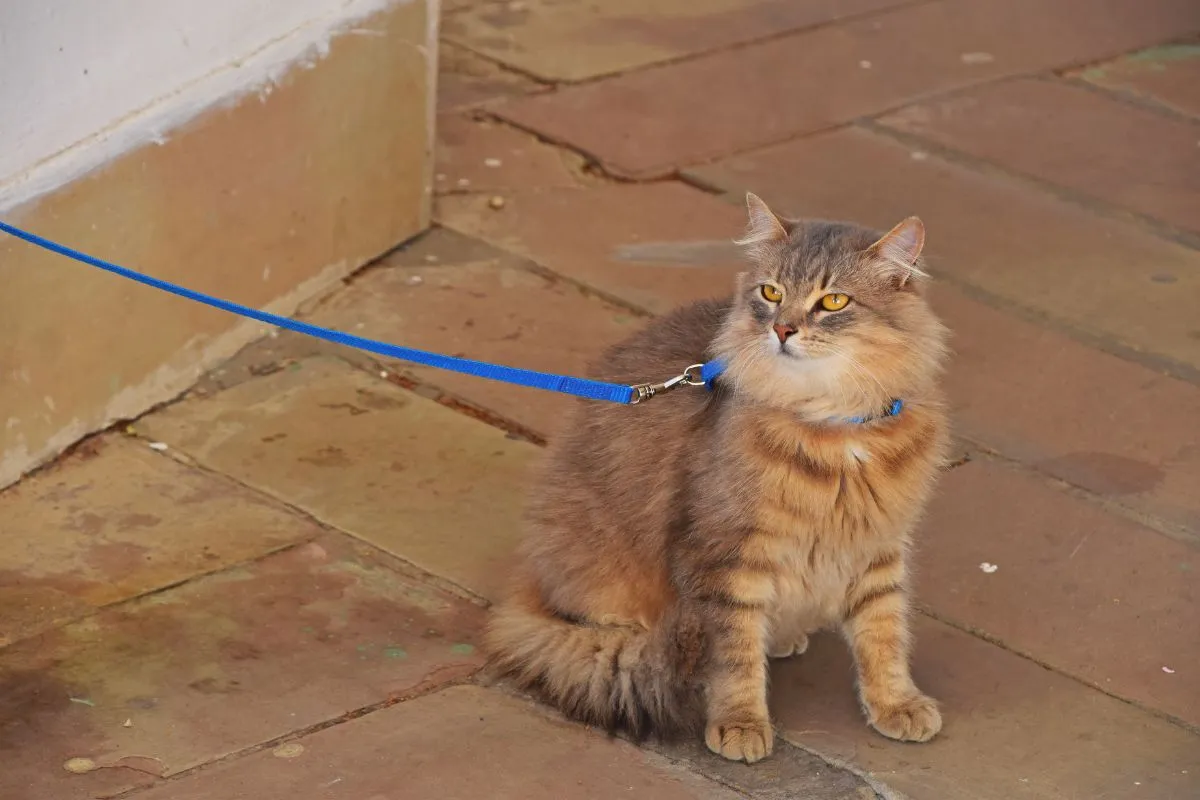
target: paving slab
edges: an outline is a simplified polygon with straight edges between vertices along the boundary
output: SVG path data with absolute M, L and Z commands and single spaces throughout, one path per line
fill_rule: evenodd
M 17 800 L 92 798 L 151 781 L 153 775 L 170 775 L 365 707 L 469 677 L 482 662 L 475 648 L 484 610 L 390 569 L 363 546 L 333 535 L 124 605 L 0 651 L 0 787 L 0 795 Z M 88 758 L 100 769 L 75 775 L 63 768 L 70 758 Z
M 439 194 L 485 192 L 490 200 L 492 196 L 521 188 L 538 188 L 542 189 L 581 186 L 581 181 L 577 177 L 583 161 L 572 153 L 540 142 L 532 135 L 495 121 L 474 118 L 465 114 L 441 114 L 438 119 L 434 190 Z
M 1200 795 L 1200 736 L 975 637 L 928 618 L 918 617 L 915 627 L 916 642 L 914 675 L 919 685 L 941 703 L 945 726 L 937 738 L 926 744 L 899 743 L 884 738 L 867 727 L 857 706 L 849 656 L 843 641 L 830 635 L 816 636 L 806 655 L 774 665 L 772 672 L 772 709 L 782 737 L 826 755 L 852 763 L 912 800 L 1068 800 L 1105 797 L 1150 800 L 1183 800 Z M 1042 609 L 1028 608 L 1026 614 L 1042 613 Z
M 658 0 L 650 4 L 636 0 L 610 0 L 604 4 L 577 0 L 534 0 L 478 6 L 443 20 L 442 37 L 548 81 L 576 81 L 612 73 L 628 71 L 659 62 L 669 61 L 903 4 L 907 0 L 811 0 L 799 3 L 788 0 Z
M 1200 387 L 1082 344 L 1061 333 L 994 309 L 941 282 L 933 283 L 932 306 L 952 331 L 953 355 L 944 382 L 952 403 L 956 433 L 974 442 L 1095 493 L 1138 514 L 1167 522 L 1169 531 L 1196 543 L 1200 537 L 1200 414 Z
M 977 459 L 945 474 L 920 535 L 917 569 L 920 600 L 941 618 L 984 633 L 1017 651 L 1108 691 L 1200 728 L 1200 626 L 1190 623 L 1200 617 L 1200 596 L 1194 588 L 1200 570 L 1200 549 L 1161 535 L 1062 491 L 1047 479 L 990 461 Z M 989 574 L 979 566 L 986 563 L 998 567 Z
M 61 461 L 0 493 L 0 647 L 103 607 L 262 555 L 322 533 L 317 525 L 226 479 L 186 467 L 149 448 L 148 443 L 111 433 L 86 441 Z
M 493 691 L 464 685 L 411 701 L 296 739 L 284 753 L 265 751 L 139 795 L 147 800 L 250 800 L 292 800 L 296 798 L 354 798 L 358 800 L 563 800 L 622 797 L 670 800 L 733 800 L 738 794 L 668 764 L 624 742 L 552 718 L 524 702 Z
M 1183 230 L 1200 231 L 1200 121 L 1184 120 L 1060 81 L 1025 79 L 994 84 L 947 97 L 910 106 L 877 120 L 881 124 L 1120 208 L 1152 217 Z
M 1193 30 L 1200 17 L 1193 0 L 1060 0 L 1049 5 L 1041 0 L 938 0 L 904 7 L 760 43 L 496 105 L 495 112 L 555 141 L 567 143 L 593 156 L 616 175 L 637 178 L 660 176 L 679 168 L 874 115 L 937 94 L 1001 78 L 1104 59 Z M 697 102 L 696 91 L 704 91 L 704 102 Z
M 508 70 L 466 49 L 440 41 L 438 55 L 438 108 L 442 111 L 458 110 L 482 106 L 496 99 L 531 93 L 542 90 L 542 85 L 526 77 Z
M 1193 40 L 1161 45 L 1138 51 L 1115 60 L 1088 67 L 1072 74 L 1094 85 L 1127 92 L 1152 100 L 1181 113 L 1200 117 L 1200 54 L 1200 36 Z
M 200 462 L 301 508 L 323 521 L 483 596 L 491 597 L 500 589 L 519 530 L 527 467 L 539 451 L 534 445 L 507 437 L 503 432 L 333 359 L 315 358 L 210 397 L 181 402 L 145 418 L 139 426 Z
M 514 192 L 499 212 L 488 209 L 487 198 L 455 196 L 441 198 L 438 214 L 440 224 L 527 258 L 559 274 L 656 314 L 693 301 L 732 293 L 739 262 L 702 268 L 682 268 L 670 264 L 621 261 L 614 259 L 614 250 L 622 245 L 679 240 L 734 239 L 745 230 L 746 221 L 744 209 L 675 181 L 640 185 L 608 183 L 587 188 Z
M 439 228 L 414 246 L 395 253 L 309 316 L 316 323 L 440 353 L 460 355 L 484 361 L 567 375 L 579 375 L 605 347 L 634 332 L 648 320 L 583 292 L 575 285 L 531 273 L 525 260 Z M 544 439 L 556 430 L 558 421 L 576 401 L 568 396 L 499 383 L 389 360 L 389 369 L 401 371 L 491 412 Z
M 850 219 L 886 229 L 908 215 L 919 214 L 928 228 L 927 251 L 933 271 L 1112 343 L 1124 351 L 1160 358 L 1156 363 L 1173 363 L 1193 375 L 1200 366 L 1200 327 L 1197 323 L 1194 298 L 1200 295 L 1200 252 L 1157 237 L 1137 226 L 1104 219 L 1017 181 L 978 172 L 864 129 L 848 128 L 724 160 L 693 172 L 697 179 L 731 192 L 755 191 L 782 214 Z

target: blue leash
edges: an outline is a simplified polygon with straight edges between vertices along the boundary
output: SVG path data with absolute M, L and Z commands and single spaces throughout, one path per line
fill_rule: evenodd
M 378 341 L 291 319 L 198 292 L 97 258 L 0 221 L 0 230 L 49 251 L 154 288 L 237 315 L 327 341 L 387 357 L 506 383 L 562 393 L 588 399 L 624 404 L 635 404 L 680 386 L 709 385 L 723 370 L 717 361 L 692 365 L 679 375 L 660 383 L 649 383 L 630 386 L 588 379 L 545 373 L 438 354 Z

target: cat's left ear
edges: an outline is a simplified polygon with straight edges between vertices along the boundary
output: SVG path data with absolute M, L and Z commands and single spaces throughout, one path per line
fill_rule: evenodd
M 881 267 L 898 278 L 900 287 L 904 287 L 912 276 L 929 277 L 918 265 L 925 241 L 925 228 L 923 222 L 917 217 L 913 216 L 903 220 L 877 241 L 868 249 L 868 253 L 877 260 Z

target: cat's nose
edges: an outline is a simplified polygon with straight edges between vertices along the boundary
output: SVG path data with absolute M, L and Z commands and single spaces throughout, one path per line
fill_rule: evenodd
M 795 328 L 789 325 L 783 324 L 774 324 L 773 328 L 780 342 L 783 343 L 791 336 L 797 332 Z

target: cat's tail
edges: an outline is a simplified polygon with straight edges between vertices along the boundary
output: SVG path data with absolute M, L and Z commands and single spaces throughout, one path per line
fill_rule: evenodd
M 662 737 L 698 730 L 703 721 L 701 693 L 696 673 L 703 656 L 703 638 L 698 626 L 685 622 L 677 612 L 668 613 L 653 630 L 632 626 L 579 623 L 555 614 L 543 604 L 535 587 L 525 585 L 493 610 L 485 638 L 492 668 L 528 690 L 534 691 L 572 718 L 613 731 L 622 729 L 638 739 L 650 734 Z

